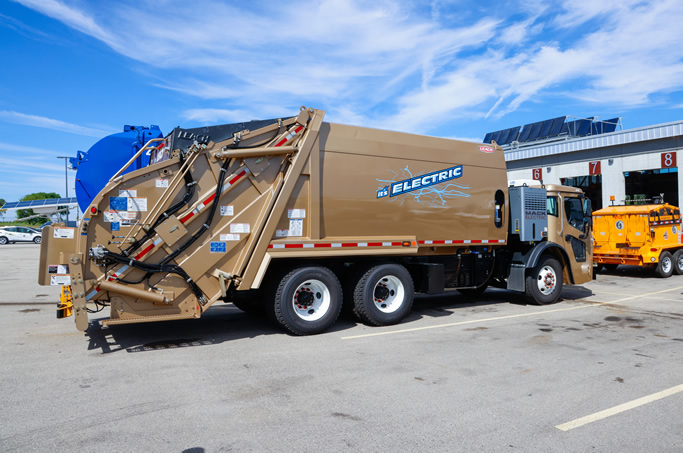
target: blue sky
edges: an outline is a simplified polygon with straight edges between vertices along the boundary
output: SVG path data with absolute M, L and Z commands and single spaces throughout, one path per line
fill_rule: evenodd
M 301 105 L 325 109 L 327 121 L 480 141 L 485 133 L 563 115 L 608 119 L 620 116 L 626 129 L 683 119 L 683 9 L 678 1 L 479 1 L 343 1 L 164 1 L 6 0 L 0 3 L 0 55 L 4 64 L 0 76 L 0 197 L 12 202 L 25 194 L 40 191 L 64 193 L 64 163 L 55 156 L 74 156 L 108 134 L 121 131 L 124 124 L 157 125 L 167 134 L 176 126 L 190 127 L 293 115 Z M 69 172 L 71 192 L 75 172 Z

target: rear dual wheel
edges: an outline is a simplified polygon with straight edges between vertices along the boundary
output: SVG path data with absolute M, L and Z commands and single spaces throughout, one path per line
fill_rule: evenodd
M 322 332 L 334 324 L 340 313 L 342 302 L 342 288 L 335 274 L 327 268 L 318 266 L 296 268 L 281 278 L 278 285 L 274 288 L 273 297 L 269 298 L 272 304 L 269 308 L 269 314 L 273 319 L 290 332 L 296 335 L 308 335 Z
M 683 249 L 680 249 L 674 253 L 673 258 L 674 268 L 674 272 L 678 275 L 683 275 Z
M 362 275 L 355 285 L 353 292 L 353 310 L 356 316 L 364 323 L 379 326 L 391 325 L 400 322 L 411 310 L 414 294 L 414 287 L 412 279 L 409 273 L 403 266 L 396 264 L 381 264 L 370 268 Z
M 674 260 L 670 252 L 664 250 L 660 255 L 658 264 L 655 271 L 658 276 L 662 278 L 668 278 L 673 274 L 674 270 Z

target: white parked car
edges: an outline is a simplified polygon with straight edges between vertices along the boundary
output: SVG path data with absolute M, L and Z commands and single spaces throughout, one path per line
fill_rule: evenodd
M 9 243 L 22 242 L 33 242 L 39 244 L 41 241 L 41 232 L 35 229 L 21 226 L 5 226 L 0 228 L 0 245 L 4 245 Z

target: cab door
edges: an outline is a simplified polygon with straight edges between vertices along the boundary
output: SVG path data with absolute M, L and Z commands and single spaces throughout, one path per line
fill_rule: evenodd
M 584 203 L 585 197 L 571 196 L 565 195 L 563 198 L 565 232 L 564 232 L 565 250 L 574 254 L 574 259 L 580 263 L 585 263 L 592 254 L 592 242 L 590 226 L 590 213 L 587 217 L 585 210 L 587 207 Z

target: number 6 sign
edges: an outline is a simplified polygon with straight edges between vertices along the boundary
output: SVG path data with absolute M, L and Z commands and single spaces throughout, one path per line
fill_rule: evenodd
M 535 180 L 542 180 L 542 168 L 535 168 L 537 169 L 532 169 L 532 179 Z
M 676 152 L 664 152 L 666 153 L 661 153 L 661 167 L 664 168 L 670 168 L 675 167 L 677 166 L 676 159 Z

